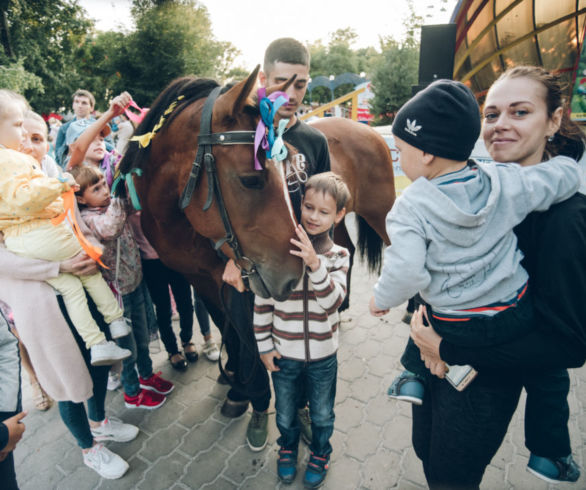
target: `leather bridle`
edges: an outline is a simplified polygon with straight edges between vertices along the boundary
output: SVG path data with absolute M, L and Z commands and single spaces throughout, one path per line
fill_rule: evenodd
M 255 263 L 243 254 L 240 246 L 232 227 L 224 201 L 218 179 L 216 163 L 212 150 L 214 145 L 235 145 L 239 144 L 254 145 L 255 131 L 231 131 L 215 133 L 211 133 L 211 123 L 214 104 L 222 88 L 217 86 L 212 91 L 205 102 L 202 110 L 197 152 L 190 174 L 179 201 L 179 207 L 183 211 L 190 203 L 203 166 L 208 176 L 208 192 L 207 199 L 203 207 L 203 211 L 207 211 L 211 206 L 215 194 L 219 212 L 225 231 L 225 236 L 214 243 L 214 249 L 219 250 L 225 242 L 229 245 L 233 252 L 237 262 L 241 265 L 243 278 L 254 279 L 256 286 L 265 290 L 268 298 L 268 292 L 257 270 Z

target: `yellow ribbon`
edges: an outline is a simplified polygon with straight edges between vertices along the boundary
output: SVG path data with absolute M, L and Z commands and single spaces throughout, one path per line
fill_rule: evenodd
M 133 141 L 138 141 L 140 147 L 145 148 L 149 145 L 151 141 L 164 124 L 167 116 L 173 111 L 181 99 L 182 100 L 184 97 L 184 95 L 180 95 L 176 100 L 171 103 L 160 118 L 158 122 L 153 128 L 150 132 L 140 135 L 133 136 L 130 140 Z

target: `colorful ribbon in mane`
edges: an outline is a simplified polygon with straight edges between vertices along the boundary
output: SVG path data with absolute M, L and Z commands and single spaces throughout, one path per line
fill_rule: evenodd
M 104 268 L 109 269 L 101 260 L 101 257 L 103 252 L 101 248 L 92 244 L 83 234 L 77 222 L 75 210 L 75 197 L 73 189 L 71 189 L 62 194 L 64 208 L 64 212 L 60 215 L 51 219 L 53 226 L 62 223 L 66 218 L 69 223 L 73 232 L 86 254 Z
M 144 118 L 149 110 L 149 108 L 142 108 L 136 104 L 132 99 L 124 111 L 126 115 L 129 119 L 131 121 L 137 125 L 141 123 Z M 129 107 L 135 108 L 139 112 L 138 114 L 130 110 Z
M 142 169 L 138 168 L 133 168 L 130 172 L 126 173 L 121 173 L 118 169 L 116 172 L 114 181 L 111 187 L 111 195 L 114 196 L 116 195 L 117 187 L 121 182 L 125 182 L 131 202 L 136 211 L 140 211 L 141 209 L 140 201 L 135 187 L 134 182 L 132 175 L 142 176 Z
M 278 91 L 266 96 L 266 88 L 263 87 L 258 89 L 258 96 L 261 119 L 257 126 L 254 143 L 255 165 L 255 170 L 263 170 L 258 157 L 258 152 L 261 147 L 265 150 L 267 158 L 279 161 L 285 160 L 287 154 L 287 150 L 282 137 L 289 120 L 290 119 L 283 119 L 279 121 L 276 135 L 275 137 L 274 118 L 279 108 L 284 104 L 288 102 L 288 97 L 286 93 Z
M 166 120 L 166 116 L 170 114 L 174 110 L 177 105 L 184 97 L 184 95 L 179 95 L 176 100 L 171 103 L 161 116 L 157 123 L 150 132 L 140 135 L 133 136 L 129 141 L 138 141 L 140 147 L 145 148 L 149 145 L 151 141 L 164 124 Z

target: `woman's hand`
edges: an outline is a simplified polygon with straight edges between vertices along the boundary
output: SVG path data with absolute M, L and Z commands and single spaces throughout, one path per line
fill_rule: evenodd
M 440 358 L 440 344 L 442 339 L 431 326 L 428 327 L 424 325 L 424 318 L 426 319 L 428 324 L 430 324 L 426 308 L 422 305 L 412 314 L 411 327 L 411 337 L 422 353 L 423 353 L 428 357 Z
M 59 271 L 61 273 L 68 273 L 79 276 L 93 275 L 98 272 L 98 268 L 96 262 L 83 252 L 71 258 L 60 262 Z

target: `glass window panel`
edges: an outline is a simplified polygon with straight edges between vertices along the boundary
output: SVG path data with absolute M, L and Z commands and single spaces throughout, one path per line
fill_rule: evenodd
M 551 22 L 559 18 L 569 14 L 575 12 L 576 4 L 576 0 L 534 0 L 535 6 L 535 20 L 537 26 Z
M 576 37 L 575 18 L 557 25 L 537 35 L 543 66 L 549 70 L 557 70 L 565 68 L 572 68 L 575 62 L 577 50 L 576 43 Z

